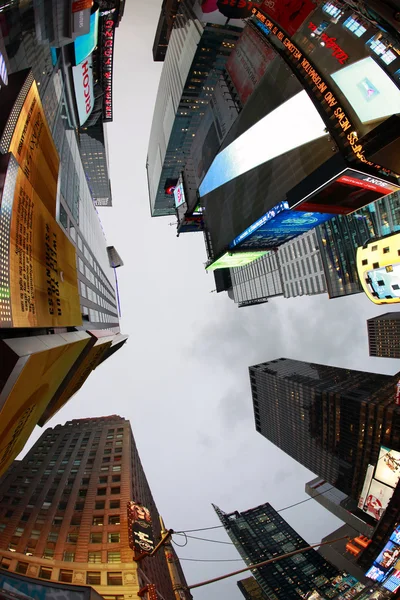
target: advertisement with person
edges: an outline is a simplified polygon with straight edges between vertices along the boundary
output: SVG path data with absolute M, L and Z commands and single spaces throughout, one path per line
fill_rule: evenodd
M 29 75 L 23 83 L 22 89 L 18 90 L 18 96 L 15 103 L 23 101 L 16 123 L 13 120 L 13 112 L 10 111 L 10 115 L 4 131 L 13 131 L 10 141 L 6 140 L 6 135 L 2 135 L 2 153 L 11 152 L 47 209 L 54 218 L 56 214 L 56 202 L 59 165 L 59 157 L 46 119 L 36 83 L 31 75 Z M 16 85 L 13 74 L 9 81 L 9 87 Z M 24 99 L 26 83 L 32 82 Z
M 245 105 L 248 99 L 251 95 L 264 74 L 268 66 L 274 59 L 276 55 L 275 51 L 263 41 L 263 37 L 248 26 L 244 30 L 234 50 L 231 54 L 226 65 L 226 69 L 239 96 L 242 105 Z
M 372 479 L 367 496 L 364 503 L 362 510 L 373 517 L 375 519 L 379 521 L 383 514 L 393 494 L 393 488 L 385 485 L 374 479 Z
M 151 515 L 149 509 L 141 504 L 130 501 L 127 505 L 129 533 L 129 543 L 132 550 L 138 555 L 152 552 L 155 546 Z
M 400 452 L 395 451 L 383 446 L 381 446 L 375 473 L 375 478 L 384 483 L 394 488 L 396 487 L 400 477 Z
M 390 541 L 385 545 L 385 546 L 374 562 L 377 566 L 383 569 L 388 570 L 396 565 L 400 558 L 400 546 Z
M 0 327 L 57 327 L 80 326 L 82 322 L 78 286 L 75 248 L 54 218 L 47 209 L 12 155 L 0 156 L 0 172 L 4 178 L 4 186 L 0 192 L 2 209 L 0 216 L 0 226 L 4 237 L 3 260 L 7 264 L 7 268 L 2 270 L 1 277 L 3 293 L 0 298 Z

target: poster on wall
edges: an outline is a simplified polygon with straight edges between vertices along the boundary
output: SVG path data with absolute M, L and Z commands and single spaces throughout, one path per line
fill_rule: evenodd
M 367 496 L 364 503 L 362 510 L 373 517 L 375 519 L 379 521 L 383 514 L 393 494 L 393 488 L 385 485 L 374 479 L 372 479 Z
M 400 477 L 400 452 L 395 451 L 383 446 L 380 449 L 379 458 L 376 467 L 375 478 L 384 483 L 394 488 L 396 487 Z

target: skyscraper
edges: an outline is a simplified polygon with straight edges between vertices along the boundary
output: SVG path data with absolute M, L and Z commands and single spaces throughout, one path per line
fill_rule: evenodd
M 254 577 L 248 577 L 248 578 L 238 581 L 237 585 L 242 593 L 246 600 L 266 600 L 266 596 L 263 591 L 261 587 L 258 583 Z
M 163 550 L 150 559 L 145 559 L 138 564 L 133 561 L 133 551 L 129 548 L 127 504 L 132 500 L 147 507 L 150 511 L 155 538 L 160 540 L 160 526 L 158 512 L 142 466 L 129 423 L 125 418 L 113 416 L 75 420 L 46 430 L 22 461 L 17 461 L 0 483 L 1 499 L 0 566 L 8 570 L 48 580 L 91 585 L 107 600 L 135 598 L 139 590 L 153 583 L 164 600 L 174 600 L 174 595 Z
M 367 320 L 369 351 L 370 356 L 392 358 L 400 358 L 400 312 L 390 312 Z
M 313 295 L 327 292 L 326 281 L 315 229 L 314 229 L 293 239 L 279 247 L 278 254 L 285 298 L 295 297 L 305 295 Z
M 233 543 L 247 565 L 255 564 L 271 558 L 303 548 L 309 545 L 281 516 L 268 502 L 257 507 L 241 512 L 236 511 L 228 514 L 214 506 L 218 516 Z M 253 573 L 257 582 L 269 600 L 297 600 L 304 597 L 309 591 L 318 590 L 324 597 L 324 592 L 333 589 L 333 579 L 341 573 L 315 550 L 311 550 L 259 568 Z
M 256 430 L 311 471 L 357 501 L 361 492 L 368 464 L 376 464 L 381 444 L 400 451 L 400 407 L 395 404 L 395 393 L 398 376 L 390 376 L 345 369 L 284 358 L 253 366 L 249 368 L 254 410 Z

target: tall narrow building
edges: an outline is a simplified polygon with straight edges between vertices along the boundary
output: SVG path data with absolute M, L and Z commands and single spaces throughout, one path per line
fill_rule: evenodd
M 233 543 L 247 565 L 255 564 L 283 554 L 306 548 L 310 545 L 293 529 L 268 502 L 257 507 L 241 512 L 236 511 L 228 514 L 214 506 L 218 516 Z M 260 595 L 258 590 L 258 597 L 273 600 L 297 600 L 316 590 L 324 597 L 333 598 L 332 591 L 335 587 L 335 579 L 341 575 L 340 571 L 315 550 L 312 549 L 253 570 L 254 577 L 266 596 Z M 240 587 L 246 598 L 257 597 L 246 593 Z
M 22 461 L 16 461 L 0 484 L 0 567 L 14 572 L 52 581 L 91 585 L 107 600 L 126 600 L 136 598 L 140 590 L 143 597 L 147 600 L 146 590 L 154 594 L 154 586 L 160 600 L 174 600 L 174 594 L 163 550 L 150 559 L 146 558 L 138 563 L 134 562 L 129 540 L 127 505 L 132 500 L 147 507 L 150 511 L 155 539 L 160 540 L 160 526 L 158 512 L 138 454 L 129 421 L 116 415 L 105 417 L 74 420 L 46 430 Z
M 369 351 L 370 356 L 392 358 L 400 358 L 400 312 L 393 311 L 367 320 Z
M 399 377 L 358 371 L 299 361 L 286 357 L 249 367 L 256 430 L 304 466 L 344 493 L 358 501 L 368 466 L 377 463 L 380 445 L 384 445 L 395 450 L 400 450 L 400 406 L 396 405 L 396 385 Z

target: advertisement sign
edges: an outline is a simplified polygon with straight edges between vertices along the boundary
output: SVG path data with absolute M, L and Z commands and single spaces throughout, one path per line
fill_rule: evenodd
M 177 208 L 183 204 L 185 203 L 185 197 L 184 190 L 182 182 L 181 182 L 175 187 L 174 191 L 175 207 Z
M 25 175 L 51 214 L 55 217 L 56 205 L 57 187 L 59 167 L 59 157 L 51 134 L 46 119 L 36 84 L 34 80 L 27 93 L 16 122 L 11 117 L 6 125 L 0 150 L 4 153 L 11 152 L 21 167 Z M 8 144 L 5 139 L 8 127 L 13 133 Z
M 0 53 L 0 84 L 7 86 L 8 82 L 8 78 L 7 69 L 4 58 L 1 52 Z
M 305 20 L 316 7 L 317 3 L 310 0 L 303 0 L 300 2 L 297 0 L 264 0 L 259 8 L 262 11 L 271 18 L 284 30 L 290 35 L 292 35 L 298 30 Z
M 395 402 L 397 405 L 400 405 L 400 380 L 396 385 L 396 389 Z
M 233 248 L 238 245 L 242 248 L 274 248 L 291 239 L 306 232 L 324 222 L 331 219 L 334 215 L 332 214 L 308 212 L 293 211 L 287 208 L 288 203 L 284 201 L 269 211 L 260 219 L 233 240 L 229 247 Z
M 30 435 L 61 383 L 88 343 L 89 337 L 83 332 L 76 333 L 28 338 L 18 338 L 1 341 L 1 353 L 4 358 L 1 369 L 1 377 L 5 384 L 0 395 L 0 476 L 3 474 L 23 448 Z
M 74 13 L 88 9 L 92 8 L 93 4 L 93 0 L 74 0 L 72 3 L 72 13 Z
M 150 553 L 155 547 L 152 525 L 152 521 L 149 509 L 138 503 L 132 501 L 128 503 L 128 509 L 129 543 L 131 548 L 139 555 L 145 552 Z
M 211 271 L 222 268 L 231 268 L 244 266 L 263 256 L 268 253 L 265 251 L 256 251 L 252 252 L 238 252 L 230 253 L 228 252 L 208 266 L 206 268 L 207 271 Z
M 6 573 L 3 570 L 0 575 L 0 592 L 3 600 L 62 600 L 101 600 L 102 597 L 89 587 L 86 588 L 70 585 L 66 588 L 65 584 L 47 581 L 41 581 L 37 579 L 13 573 Z
M 92 54 L 79 65 L 72 67 L 73 78 L 75 90 L 75 98 L 77 103 L 79 119 L 79 122 L 81 126 L 85 123 L 92 111 L 94 106 L 93 79 Z
M 374 466 L 372 465 L 368 465 L 365 478 L 364 483 L 361 494 L 358 504 L 358 508 L 362 510 L 364 506 L 372 480 L 374 471 Z
M 383 583 L 383 587 L 393 593 L 397 592 L 400 588 L 400 570 L 395 569 L 391 574 Z
M 57 327 L 80 326 L 82 322 L 78 289 L 75 248 L 37 194 L 12 155 L 0 156 L 0 173 L 4 178 L 4 187 L 0 190 L 1 196 L 0 230 L 3 236 L 2 261 L 0 272 L 2 293 L 0 297 L 0 327 Z
M 242 105 L 245 105 L 248 99 L 251 95 L 264 74 L 268 66 L 276 56 L 274 50 L 264 42 L 261 36 L 257 34 L 254 30 L 247 26 L 244 30 L 236 46 L 227 61 L 226 68 L 238 94 Z
M 97 45 L 98 39 L 98 30 L 99 12 L 99 8 L 90 15 L 90 26 L 89 33 L 78 36 L 74 42 L 75 64 L 77 65 L 83 62 L 93 51 Z
M 373 478 L 370 485 L 362 510 L 373 517 L 375 519 L 379 521 L 393 494 L 393 488 L 381 483 Z
M 245 24 L 240 14 L 239 17 L 228 17 L 220 10 L 221 6 L 225 13 L 227 7 L 229 10 L 229 5 L 232 1 L 233 9 L 237 3 L 237 0 L 195 0 L 193 7 L 193 9 L 198 19 L 203 22 L 219 25 L 225 25 L 228 18 L 230 19 L 229 24 L 230 25 L 243 28 Z M 248 12 L 246 9 L 246 16 L 251 16 L 252 5 L 250 6 Z M 250 2 L 246 2 L 246 4 L 250 4 Z M 247 8 L 246 6 L 239 8 Z
M 396 565 L 397 562 L 400 558 L 400 546 L 390 541 L 385 545 L 385 546 L 374 562 L 375 565 L 387 571 L 392 567 Z
M 349 214 L 395 191 L 400 190 L 400 187 L 387 181 L 353 169 L 345 169 L 334 178 L 329 181 L 324 185 L 301 200 L 297 204 L 293 206 L 293 210 L 306 210 L 318 212 L 328 212 L 338 214 Z
M 114 45 L 115 23 L 111 15 L 109 15 L 101 18 L 101 38 L 100 36 L 101 49 L 100 53 L 101 57 L 102 86 L 104 94 L 103 99 L 103 121 L 107 122 L 112 121 L 113 117 L 112 95 L 113 77 L 113 59 Z
M 375 478 L 393 488 L 396 487 L 400 477 L 400 452 L 395 451 L 383 446 L 381 446 L 375 473 Z

